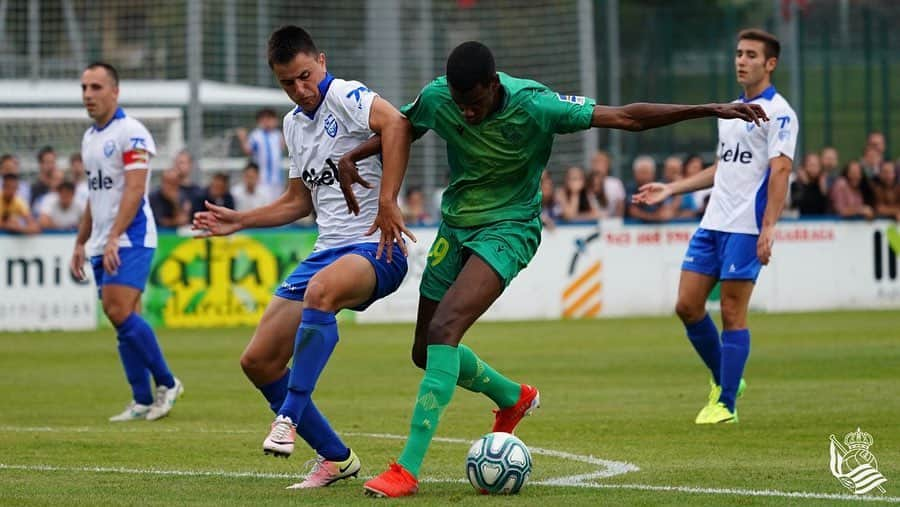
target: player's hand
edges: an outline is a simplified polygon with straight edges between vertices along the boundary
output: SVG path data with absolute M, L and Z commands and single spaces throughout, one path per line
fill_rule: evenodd
M 348 212 L 358 216 L 360 209 L 354 193 L 351 186 L 356 183 L 368 189 L 373 188 L 373 185 L 361 177 L 355 162 L 345 155 L 339 159 L 338 163 L 337 174 L 341 189 L 348 207 Z
M 242 229 L 240 213 L 231 209 L 213 204 L 208 201 L 204 201 L 207 211 L 196 212 L 193 217 L 192 230 L 196 231 L 200 231 L 199 237 L 222 236 L 229 235 Z
M 119 239 L 110 235 L 104 248 L 103 255 L 103 267 L 107 274 L 116 275 L 121 264 L 121 261 L 119 255 Z
M 766 265 L 770 262 L 774 240 L 774 227 L 763 227 L 758 238 L 757 247 L 757 255 L 762 265 Z
M 764 122 L 770 121 L 765 111 L 760 105 L 751 103 L 731 103 L 727 104 L 717 104 L 715 109 L 716 117 L 724 119 L 740 119 L 746 122 L 752 122 L 759 126 Z
M 85 248 L 83 244 L 76 244 L 70 263 L 70 270 L 72 274 L 77 280 L 82 281 L 87 279 L 84 267 L 86 260 Z
M 642 185 L 638 190 L 638 192 L 632 195 L 632 203 L 637 204 L 643 204 L 652 205 L 660 203 L 669 198 L 672 194 L 672 190 L 667 184 L 656 182 L 653 182 Z
M 875 215 L 874 209 L 870 206 L 866 205 L 863 205 L 861 210 L 861 214 L 865 219 L 870 220 L 874 219 Z
M 400 248 L 404 256 L 408 255 L 407 247 L 403 239 L 403 234 L 415 243 L 417 241 L 415 235 L 406 228 L 401 210 L 395 202 L 384 204 L 380 204 L 377 215 L 374 222 L 365 235 L 371 235 L 380 229 L 381 235 L 376 253 L 376 258 L 380 259 L 385 249 L 388 263 L 392 261 L 393 244 L 396 242 Z

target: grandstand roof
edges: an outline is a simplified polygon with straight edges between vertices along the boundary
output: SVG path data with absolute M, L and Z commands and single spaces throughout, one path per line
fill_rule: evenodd
M 81 105 L 80 81 L 76 80 L 36 80 L 0 80 L 0 106 L 40 106 L 44 105 L 65 106 Z M 290 99 L 279 89 L 232 84 L 213 81 L 203 81 L 200 86 L 200 99 L 204 107 L 209 108 L 251 107 L 268 106 L 289 107 Z M 120 103 L 127 106 L 188 106 L 189 86 L 186 80 L 128 80 L 121 82 Z

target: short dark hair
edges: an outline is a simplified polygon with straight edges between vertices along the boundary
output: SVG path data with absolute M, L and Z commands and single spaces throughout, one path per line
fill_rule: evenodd
M 259 172 L 259 166 L 255 162 L 249 161 L 245 166 L 243 170 L 245 172 L 249 170 L 253 170 L 254 171 Z
M 83 161 L 82 156 L 80 152 L 75 152 L 70 155 L 69 159 L 70 163 L 73 162 L 77 161 L 79 162 Z
M 265 117 L 278 118 L 278 113 L 274 109 L 270 108 L 264 108 L 259 110 L 256 114 L 256 119 L 257 121 Z
M 764 43 L 764 55 L 766 59 L 773 58 L 778 58 L 780 54 L 780 43 L 774 35 L 761 29 L 755 28 L 751 28 L 740 31 L 738 35 L 738 40 L 750 40 L 759 41 Z
M 465 93 L 471 90 L 478 84 L 487 86 L 496 74 L 494 57 L 488 47 L 478 41 L 468 41 L 459 45 L 453 50 L 448 58 L 446 66 L 446 72 L 448 83 L 454 90 Z
M 65 181 L 61 182 L 57 189 L 57 193 L 63 190 L 66 190 L 74 192 L 75 190 L 75 186 L 73 182 L 69 180 L 63 180 Z
M 294 25 L 287 25 L 279 28 L 272 33 L 268 41 L 268 63 L 271 69 L 276 64 L 286 64 L 291 62 L 297 54 L 304 53 L 315 56 L 319 55 L 319 51 L 309 33 L 302 28 Z
M 45 155 L 50 154 L 55 154 L 55 150 L 50 146 L 49 145 L 41 148 L 37 153 L 37 158 L 38 162 L 42 161 Z
M 104 69 L 112 80 L 114 85 L 117 86 L 119 85 L 119 76 L 118 72 L 114 66 L 108 63 L 101 61 L 97 61 L 92 63 L 85 67 L 85 70 L 100 68 Z
M 218 180 L 222 181 L 227 184 L 230 180 L 230 178 L 228 174 L 224 172 L 217 172 L 212 175 L 212 180 Z

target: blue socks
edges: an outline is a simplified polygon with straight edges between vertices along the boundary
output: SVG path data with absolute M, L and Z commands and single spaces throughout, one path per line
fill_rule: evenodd
M 133 312 L 117 328 L 117 335 L 119 343 L 119 352 L 128 380 L 131 385 L 134 399 L 138 403 L 149 405 L 154 401 L 147 373 L 148 369 L 152 375 L 156 384 L 172 388 L 175 384 L 174 378 L 163 356 L 155 335 L 152 329 L 143 318 Z
M 748 328 L 738 330 L 727 330 L 722 332 L 721 377 L 721 383 L 722 391 L 719 401 L 727 406 L 729 410 L 734 411 L 737 392 L 750 349 L 750 334 Z
M 277 414 L 282 406 L 287 395 L 288 384 L 291 371 L 289 368 L 282 377 L 272 383 L 257 387 L 262 393 L 265 398 L 269 403 L 271 410 Z
M 721 385 L 721 374 L 720 360 L 722 353 L 720 343 L 719 333 L 708 312 L 704 318 L 697 322 L 692 324 L 685 325 L 688 338 L 695 349 L 711 372 L 714 380 L 717 385 Z
M 302 323 L 296 335 L 292 369 L 281 379 L 269 385 L 260 387 L 273 409 L 280 415 L 290 417 L 297 425 L 297 433 L 321 455 L 331 461 L 341 461 L 347 458 L 349 451 L 311 400 L 311 394 L 319 377 L 338 342 L 338 331 L 334 314 L 308 308 L 303 310 Z M 286 388 L 286 394 L 280 407 L 274 406 L 280 394 Z

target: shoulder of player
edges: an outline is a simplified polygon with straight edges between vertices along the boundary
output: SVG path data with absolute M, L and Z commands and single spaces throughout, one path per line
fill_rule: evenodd
M 789 102 L 781 95 L 776 93 L 775 95 L 769 103 L 766 109 L 775 112 L 783 114 L 787 114 L 793 117 L 796 117 L 796 114 Z
M 344 107 L 357 107 L 363 93 L 376 93 L 360 81 L 352 80 L 346 80 L 338 78 L 334 78 L 328 90 L 325 101 L 332 104 L 340 104 Z

